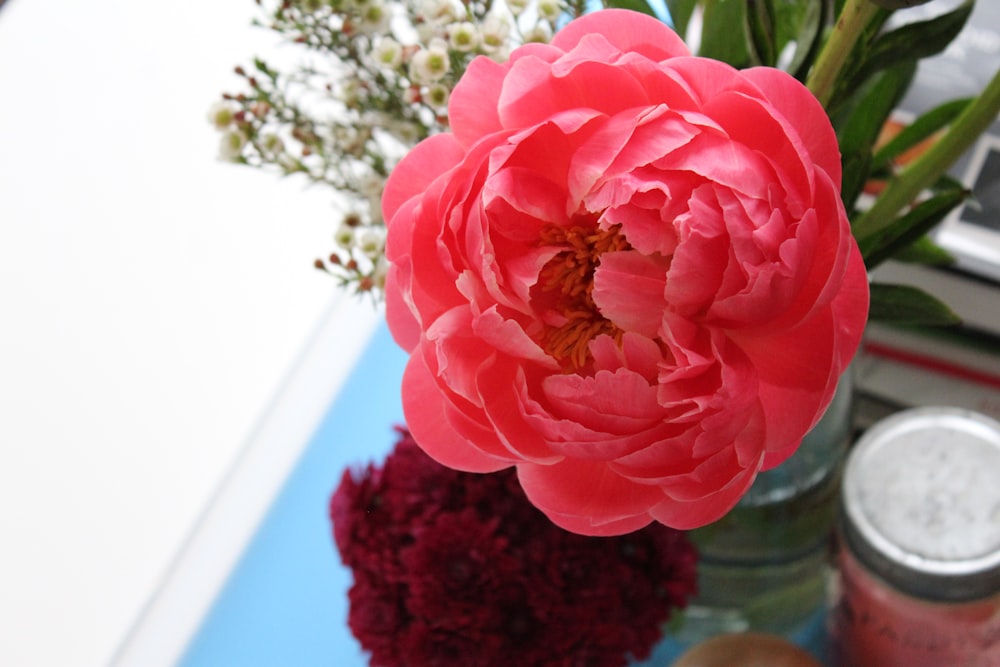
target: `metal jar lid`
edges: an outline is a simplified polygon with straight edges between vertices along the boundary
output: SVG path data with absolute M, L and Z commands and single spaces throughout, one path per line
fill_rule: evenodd
M 968 410 L 940 407 L 905 410 L 878 422 L 861 437 L 848 457 L 843 480 L 843 532 L 849 546 L 861 562 L 892 586 L 912 595 L 932 600 L 957 601 L 977 599 L 1000 591 L 1000 422 Z

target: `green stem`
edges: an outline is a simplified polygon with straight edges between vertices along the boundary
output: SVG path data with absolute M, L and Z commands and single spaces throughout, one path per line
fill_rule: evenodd
M 807 86 L 824 106 L 828 104 L 833 94 L 838 77 L 845 63 L 851 54 L 858 39 L 878 10 L 878 6 L 869 0 L 847 0 L 829 37 L 820 52 L 806 82 Z
M 1000 69 L 983 91 L 955 120 L 944 135 L 893 179 L 872 206 L 853 223 L 854 236 L 861 242 L 871 239 L 892 224 L 897 214 L 915 200 L 923 190 L 930 186 L 990 127 L 1000 112 Z

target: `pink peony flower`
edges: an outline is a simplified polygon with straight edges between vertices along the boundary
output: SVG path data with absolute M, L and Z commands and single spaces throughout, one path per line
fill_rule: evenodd
M 623 10 L 604 10 L 577 19 L 558 32 L 551 44 L 524 44 L 502 65 L 483 57 L 475 60 L 453 92 L 449 109 L 452 131 L 423 141 L 393 170 L 382 199 L 388 234 L 387 319 L 396 341 L 411 354 L 402 383 L 405 415 L 416 441 L 436 460 L 459 470 L 485 472 L 514 466 L 528 498 L 558 525 L 581 534 L 618 535 L 657 521 L 678 528 L 694 528 L 722 517 L 741 497 L 759 472 L 785 460 L 823 413 L 859 342 L 867 316 L 868 280 L 839 196 L 841 169 L 837 141 L 825 112 L 802 84 L 770 67 L 739 70 L 709 59 L 692 57 L 678 36 L 654 18 Z

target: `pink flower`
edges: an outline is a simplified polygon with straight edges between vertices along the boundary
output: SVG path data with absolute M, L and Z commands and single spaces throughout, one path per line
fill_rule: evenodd
M 394 337 L 411 355 L 403 380 L 404 411 L 413 436 L 434 459 L 459 470 L 485 472 L 513 466 L 529 499 L 561 527 L 589 535 L 628 533 L 655 520 L 677 528 L 694 528 L 719 518 L 737 502 L 759 472 L 787 458 L 822 414 L 858 345 L 867 314 L 868 280 L 839 196 L 841 171 L 837 140 L 821 104 L 790 75 L 765 67 L 739 71 L 716 61 L 691 56 L 678 36 L 654 18 L 622 10 L 605 10 L 577 19 L 558 32 L 551 44 L 524 44 L 503 64 L 477 58 L 452 93 L 449 111 L 452 131 L 422 141 L 394 170 L 383 195 L 388 230 L 387 318 Z

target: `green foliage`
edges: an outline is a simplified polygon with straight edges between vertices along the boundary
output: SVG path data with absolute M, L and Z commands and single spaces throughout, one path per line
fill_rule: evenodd
M 803 81 L 817 53 L 825 34 L 833 20 L 833 0 L 665 0 L 675 28 L 682 36 L 687 34 L 695 10 L 702 10 L 702 26 L 698 55 L 718 59 L 737 67 L 760 65 L 781 67 Z
M 690 21 L 695 9 L 699 4 L 699 0 L 665 0 L 675 31 L 682 37 L 686 35 Z
M 911 286 L 882 283 L 872 283 L 870 287 L 871 303 L 869 311 L 869 320 L 905 325 L 928 326 L 940 326 L 957 325 L 962 321 L 952 310 L 941 301 L 920 289 Z
M 747 30 L 747 46 L 752 62 L 757 65 L 776 66 L 778 54 L 776 11 L 773 0 L 747 0 L 747 4 L 745 14 Z
M 892 257 L 896 260 L 911 263 L 940 266 L 952 264 L 955 260 L 952 255 L 924 235 L 908 246 L 902 248 Z
M 851 210 L 869 177 L 871 172 L 873 148 L 887 120 L 910 85 L 916 70 L 916 62 L 909 61 L 878 73 L 861 88 L 852 99 L 850 105 L 838 115 L 831 118 L 837 131 L 842 158 L 843 172 L 842 196 L 846 207 Z
M 885 260 L 896 255 L 904 249 L 912 245 L 946 217 L 953 209 L 964 201 L 969 193 L 963 187 L 946 190 L 919 203 L 894 221 L 883 233 L 871 240 L 864 241 L 859 245 L 869 270 Z M 925 252 L 930 252 L 930 248 L 925 240 L 923 248 Z M 940 257 L 939 253 L 934 253 L 935 262 Z
M 699 55 L 723 61 L 737 68 L 742 68 L 751 65 L 750 50 L 741 30 L 736 28 L 745 25 L 747 13 L 747 0 L 702 0 L 701 4 L 704 12 Z
M 947 102 L 925 113 L 904 128 L 874 154 L 872 162 L 872 170 L 886 169 L 891 161 L 899 158 L 902 154 L 926 140 L 932 138 L 935 133 L 943 129 L 961 113 L 968 105 L 971 100 L 967 98 Z
M 806 2 L 780 3 L 778 7 L 778 39 L 781 50 L 791 43 L 795 45 L 792 57 L 786 69 L 797 78 L 803 82 L 821 46 L 824 35 L 834 16 L 830 0 L 814 0 Z
M 852 79 L 850 85 L 857 85 L 876 71 L 890 67 L 902 62 L 921 59 L 939 54 L 952 42 L 964 26 L 972 11 L 974 0 L 966 0 L 956 9 L 928 20 L 906 24 L 893 30 L 878 33 L 865 50 L 862 65 Z

